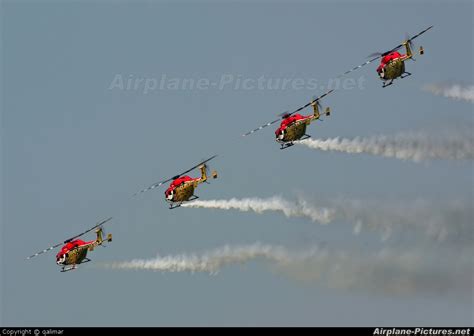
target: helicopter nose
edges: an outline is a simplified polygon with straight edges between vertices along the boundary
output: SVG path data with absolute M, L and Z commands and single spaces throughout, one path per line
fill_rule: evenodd
M 57 257 L 57 261 L 55 262 L 59 265 L 62 265 L 64 263 L 65 259 L 65 255 L 60 255 L 62 256 Z

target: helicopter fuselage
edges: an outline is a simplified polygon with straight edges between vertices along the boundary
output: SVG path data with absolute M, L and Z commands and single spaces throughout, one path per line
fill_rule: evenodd
M 60 252 L 57 254 L 56 259 L 57 264 L 61 266 L 79 264 L 87 257 L 87 253 L 90 247 L 95 241 L 86 242 L 79 240 L 74 240 L 64 245 Z
M 301 119 L 290 124 L 278 134 L 277 133 L 276 141 L 280 143 L 292 142 L 301 139 L 305 135 L 307 126 L 311 121 L 310 116 L 309 118 Z
M 383 80 L 392 80 L 397 78 L 401 76 L 405 73 L 405 58 L 401 57 L 391 61 L 384 66 L 383 70 L 380 74 L 380 79 Z
M 167 201 L 172 202 L 182 202 L 190 200 L 190 198 L 194 195 L 194 191 L 197 186 L 199 182 L 197 181 L 200 179 L 195 179 L 195 180 L 183 182 L 183 183 L 169 190 L 166 196 Z

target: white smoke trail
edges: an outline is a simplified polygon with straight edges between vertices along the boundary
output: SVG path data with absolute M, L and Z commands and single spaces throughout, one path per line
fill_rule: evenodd
M 183 255 L 161 257 L 159 256 L 153 259 L 138 259 L 126 262 L 120 262 L 109 264 L 106 267 L 124 269 L 142 269 L 173 272 L 182 272 L 186 271 L 195 272 L 206 272 L 214 274 L 222 267 L 227 265 L 247 262 L 254 259 L 263 258 L 281 264 L 285 264 L 298 259 L 303 259 L 315 255 L 316 250 L 310 250 L 302 254 L 292 254 L 282 247 L 261 244 L 257 242 L 256 244 L 245 246 L 237 246 L 233 247 L 227 246 L 205 253 L 200 256 L 194 255 Z
M 339 219 L 355 223 L 354 233 L 359 234 L 364 227 L 369 229 L 382 231 L 384 241 L 395 231 L 410 233 L 414 231 L 421 232 L 430 238 L 440 242 L 447 241 L 457 243 L 464 243 L 471 244 L 474 233 L 474 209 L 471 203 L 467 202 L 448 200 L 441 202 L 432 202 L 424 200 L 417 200 L 405 202 L 383 201 L 340 200 L 331 202 Z
M 474 103 L 474 85 L 447 84 L 440 83 L 438 84 L 430 84 L 423 87 L 424 90 L 431 93 L 453 99 L 459 100 L 463 100 L 469 102 Z
M 405 133 L 389 136 L 383 135 L 367 137 L 357 137 L 350 139 L 346 138 L 312 139 L 308 139 L 294 142 L 297 144 L 324 151 L 337 151 L 354 154 L 357 153 L 363 153 L 406 160 L 411 160 L 415 162 L 431 159 L 444 159 L 459 160 L 474 159 L 474 137 L 472 132 L 453 132 L 449 134 L 443 134 L 431 135 L 423 133 Z
M 248 262 L 258 259 L 262 259 L 272 263 L 280 270 L 297 279 L 315 281 L 337 288 L 364 288 L 373 291 L 381 291 L 395 293 L 403 293 L 426 290 L 436 293 L 443 291 L 462 288 L 470 291 L 472 278 L 472 264 L 454 256 L 455 264 L 444 261 L 441 266 L 436 257 L 421 254 L 415 251 L 395 251 L 386 249 L 376 253 L 358 254 L 335 251 L 314 247 L 298 252 L 292 252 L 283 247 L 257 243 L 246 246 L 225 246 L 199 255 L 193 254 L 188 255 L 184 254 L 173 256 L 158 257 L 151 259 L 136 259 L 131 261 L 117 262 L 101 265 L 106 268 L 127 270 L 147 270 L 167 272 L 203 272 L 215 275 L 222 267 Z M 442 269 L 446 266 L 449 270 Z
M 260 214 L 266 211 L 280 211 L 287 217 L 306 217 L 311 219 L 312 221 L 324 224 L 331 222 L 334 218 L 334 210 L 327 208 L 317 208 L 309 206 L 307 203 L 302 201 L 297 203 L 290 202 L 278 196 L 274 196 L 266 199 L 256 198 L 249 198 L 239 199 L 233 198 L 229 200 L 209 200 L 203 201 L 199 200 L 183 204 L 184 207 L 199 208 L 213 208 L 227 210 L 233 209 L 245 212 L 251 211 Z
M 387 240 L 394 231 L 402 231 L 406 229 L 421 231 L 427 236 L 437 241 L 453 241 L 459 243 L 470 242 L 473 236 L 474 209 L 471 205 L 463 202 L 447 201 L 439 203 L 417 200 L 403 203 L 391 201 L 382 201 L 340 200 L 321 202 L 319 207 L 314 206 L 307 200 L 300 198 L 294 203 L 277 196 L 266 198 L 251 198 L 223 200 L 199 200 L 184 204 L 183 207 L 200 208 L 207 208 L 227 210 L 251 211 L 260 214 L 266 211 L 276 211 L 281 212 L 288 217 L 305 217 L 316 223 L 327 224 L 336 221 L 345 221 L 354 225 L 354 233 L 359 234 L 363 228 L 381 231 L 383 240 Z

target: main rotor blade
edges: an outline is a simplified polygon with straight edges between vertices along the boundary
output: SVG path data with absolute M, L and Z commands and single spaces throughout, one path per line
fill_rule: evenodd
M 423 34 L 427 31 L 431 29 L 432 27 L 433 29 L 433 25 L 429 27 L 419 33 L 415 35 L 409 39 L 410 41 Z
M 112 217 L 110 217 L 106 219 L 101 221 L 91 228 L 71 238 L 67 239 L 64 243 L 70 242 L 71 241 L 93 230 L 96 228 L 101 226 L 112 219 Z
M 379 52 L 374 52 L 367 56 L 367 58 L 371 58 L 376 56 L 380 56 L 379 57 L 383 55 L 385 53 Z
M 157 182 L 152 185 L 137 192 L 132 195 L 135 196 L 139 194 L 150 190 L 160 186 L 167 182 L 168 182 L 180 176 L 176 176 L 159 182 Z
M 59 243 L 48 248 L 38 252 L 26 258 L 29 259 L 30 259 L 44 253 L 49 251 L 60 246 L 60 245 L 65 244 L 73 240 L 74 239 L 79 237 L 87 233 L 104 224 L 112 219 L 112 217 L 110 217 L 100 222 L 93 227 L 73 237 L 68 239 L 63 242 Z
M 289 114 L 290 115 L 291 115 L 300 111 L 311 105 L 311 104 L 315 102 L 319 102 L 319 100 L 328 95 L 335 90 L 333 89 L 330 90 L 318 97 L 314 99 L 313 99 L 308 103 L 294 111 Z
M 365 62 L 364 63 L 357 66 L 349 70 L 348 70 L 341 74 L 336 77 L 337 78 L 344 76 L 369 64 L 383 56 L 386 53 L 381 53 L 381 54 Z
M 216 154 L 208 159 L 203 161 L 189 169 L 175 176 L 165 180 L 158 182 L 154 183 L 154 184 L 135 193 L 133 196 L 135 196 L 139 194 L 150 190 L 160 186 L 167 182 L 168 182 L 177 178 L 189 172 L 203 164 L 211 160 L 216 157 L 218 156 Z
M 277 119 L 261 126 L 242 135 L 243 136 L 247 136 L 251 134 L 256 132 L 256 131 L 260 130 L 277 122 L 281 120 L 283 118 L 278 118 L 280 119 Z
M 44 253 L 49 251 L 63 244 L 63 242 L 59 243 L 48 248 L 38 252 L 26 258 L 29 259 L 30 259 Z
M 279 121 L 283 118 L 285 118 L 304 109 L 309 106 L 314 102 L 318 102 L 321 99 L 329 94 L 335 90 L 332 89 L 325 93 L 301 107 L 290 113 L 284 113 L 282 118 L 277 119 L 261 126 L 257 128 L 242 135 L 243 136 L 247 136 L 255 132 L 273 124 Z
M 213 156 L 203 161 L 189 169 L 185 171 L 178 175 L 178 177 L 183 175 L 193 170 L 203 164 L 204 164 L 209 161 L 216 157 L 217 157 L 217 155 L 213 155 Z

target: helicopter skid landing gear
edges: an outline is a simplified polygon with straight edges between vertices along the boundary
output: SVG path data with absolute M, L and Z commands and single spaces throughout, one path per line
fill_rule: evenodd
M 289 143 L 285 143 L 281 145 L 280 149 L 282 150 L 290 147 L 294 145 L 294 143 L 292 142 L 287 142 Z
M 177 204 L 170 204 L 169 210 L 170 209 L 174 209 L 180 207 L 183 203 L 184 202 L 180 202 Z M 186 202 L 192 201 L 198 199 L 199 197 L 195 195 L 192 195 Z
M 65 272 L 73 270 L 74 270 L 78 267 L 76 265 L 72 265 L 74 266 L 68 268 L 64 267 L 61 269 L 61 272 Z
M 282 143 L 280 149 L 282 150 L 290 147 L 294 145 L 294 142 L 291 141 L 291 142 Z M 304 140 L 310 138 L 311 136 L 307 134 L 305 134 L 299 139 L 297 140 L 299 141 Z
M 393 84 L 393 79 L 391 80 L 390 81 L 387 85 L 387 82 L 384 82 L 382 87 L 384 88 Z
M 401 76 L 402 79 L 407 77 L 411 75 L 412 74 L 408 72 L 404 72 Z

